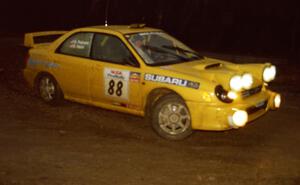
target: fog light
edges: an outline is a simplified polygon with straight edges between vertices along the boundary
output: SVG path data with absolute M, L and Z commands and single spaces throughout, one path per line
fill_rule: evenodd
M 233 91 L 229 91 L 227 95 L 229 98 L 233 100 L 237 98 L 237 93 Z
M 281 104 L 281 96 L 278 94 L 277 94 L 274 99 L 274 104 L 275 108 L 279 108 Z
M 248 120 L 248 115 L 246 111 L 239 110 L 235 112 L 232 117 L 232 121 L 235 126 L 239 127 L 243 127 L 246 123 Z

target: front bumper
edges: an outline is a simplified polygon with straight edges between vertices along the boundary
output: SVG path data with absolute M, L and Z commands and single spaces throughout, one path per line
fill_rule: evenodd
M 259 93 L 250 97 L 249 97 L 244 100 L 238 102 L 234 102 L 229 104 L 220 104 L 219 102 L 215 103 L 204 103 L 194 102 L 190 101 L 186 102 L 191 114 L 192 120 L 192 128 L 198 130 L 214 130 L 218 131 L 242 127 L 235 124 L 233 120 L 233 114 L 237 111 L 242 111 L 247 113 L 247 119 L 246 124 L 260 117 L 265 114 L 269 110 L 276 110 L 279 106 L 275 104 L 275 97 L 280 95 L 276 93 L 269 90 L 264 90 Z

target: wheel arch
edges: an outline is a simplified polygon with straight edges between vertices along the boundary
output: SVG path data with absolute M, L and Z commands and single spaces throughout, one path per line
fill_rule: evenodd
M 145 110 L 145 116 L 147 117 L 149 116 L 151 111 L 151 107 L 153 107 L 158 100 L 164 96 L 170 94 L 174 94 L 181 98 L 183 100 L 185 99 L 175 91 L 171 89 L 167 88 L 157 88 L 152 90 L 151 90 L 147 97 L 144 110 Z
M 34 79 L 34 89 L 37 93 L 38 89 L 38 85 L 39 81 L 41 78 L 41 77 L 45 76 L 49 76 L 53 78 L 57 84 L 61 87 L 56 78 L 50 73 L 46 71 L 40 71 L 36 76 Z
M 147 98 L 145 117 L 146 122 L 151 125 L 152 125 L 153 130 L 160 136 L 166 139 L 171 140 L 180 140 L 184 139 L 189 136 L 193 133 L 191 116 L 190 111 L 188 107 L 184 98 L 174 90 L 165 88 L 156 88 L 158 89 L 153 89 L 149 94 Z M 171 133 L 167 131 L 160 126 L 159 116 L 162 106 L 163 105 L 167 105 L 164 103 L 170 103 L 170 101 L 174 103 L 175 102 L 177 102 L 182 105 L 187 109 L 186 111 L 188 118 L 182 118 L 188 121 L 186 121 L 182 122 L 181 116 L 179 116 L 178 120 L 171 124 L 177 124 L 178 127 L 178 122 L 181 122 L 180 130 L 179 133 Z

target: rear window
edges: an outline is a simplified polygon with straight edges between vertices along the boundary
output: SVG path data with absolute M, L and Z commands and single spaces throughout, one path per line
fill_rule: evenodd
M 56 34 L 54 35 L 39 36 L 35 36 L 34 38 L 34 42 L 35 44 L 46 43 L 50 43 L 54 41 L 59 38 L 62 34 Z

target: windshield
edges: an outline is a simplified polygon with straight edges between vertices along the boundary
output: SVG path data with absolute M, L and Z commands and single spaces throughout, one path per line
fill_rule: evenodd
M 167 34 L 163 32 L 145 32 L 143 33 L 138 33 L 125 35 L 125 36 L 141 57 L 142 57 L 146 64 L 151 65 L 166 65 L 185 62 L 202 59 L 203 57 L 179 41 Z

